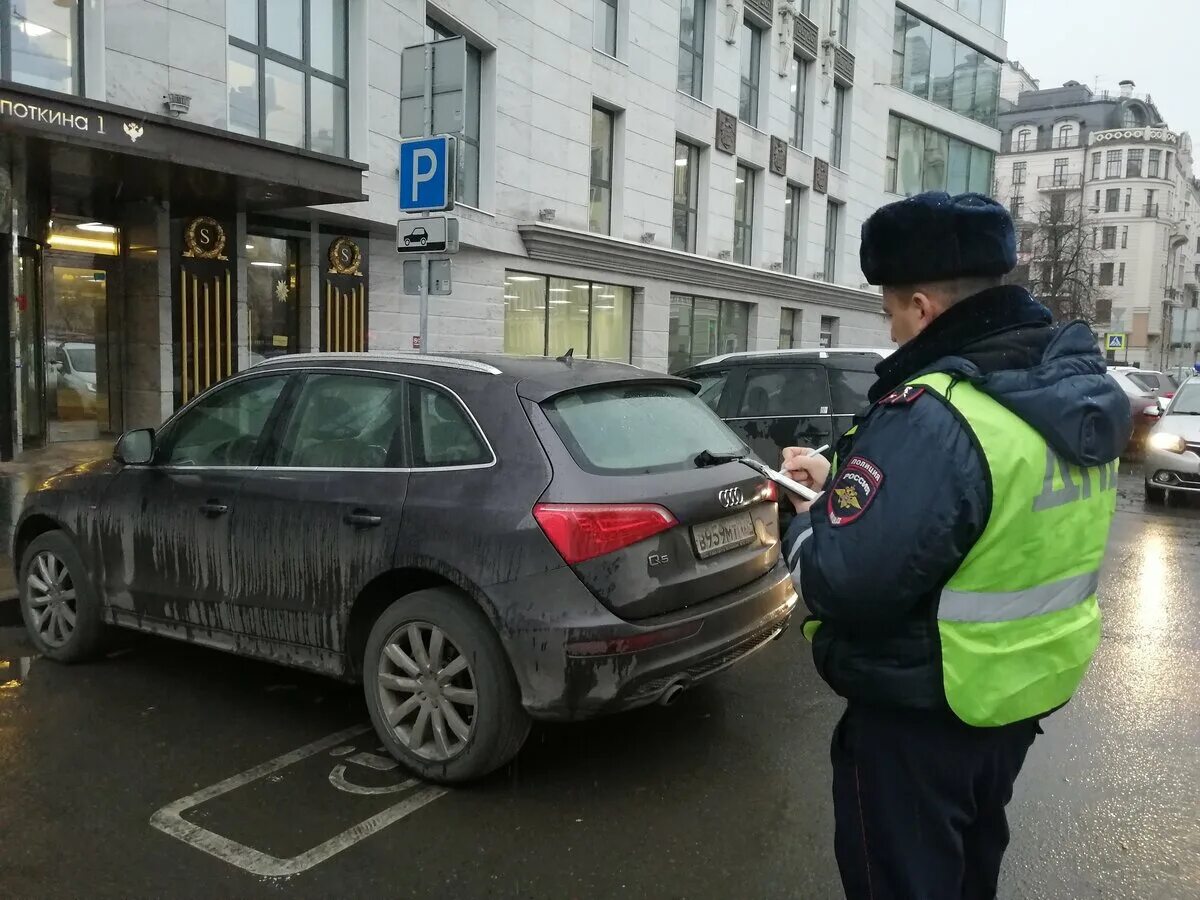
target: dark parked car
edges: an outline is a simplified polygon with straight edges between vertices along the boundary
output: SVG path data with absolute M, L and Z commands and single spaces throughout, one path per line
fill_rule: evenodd
M 678 374 L 701 384 L 700 398 L 734 429 L 764 462 L 778 466 L 784 447 L 833 445 L 851 425 L 853 416 L 868 406 L 867 393 L 876 379 L 874 368 L 891 351 L 866 349 L 799 349 L 728 354 L 686 369 Z
M 14 536 L 23 614 L 40 652 L 67 663 L 95 654 L 108 624 L 145 631 L 363 682 L 368 710 L 381 739 L 396 758 L 424 777 L 453 782 L 484 775 L 512 759 L 526 738 L 530 719 L 570 720 L 674 699 L 680 691 L 762 647 L 786 627 L 796 599 L 780 550 L 774 489 L 747 466 L 713 459 L 746 450 L 684 381 L 613 363 L 546 359 L 425 357 L 373 353 L 280 357 L 263 363 L 194 400 L 160 430 L 125 434 L 112 460 L 80 466 L 49 480 L 28 499 Z

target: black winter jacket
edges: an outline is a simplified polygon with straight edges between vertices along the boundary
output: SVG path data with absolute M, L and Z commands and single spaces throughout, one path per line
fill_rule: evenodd
M 1130 408 L 1124 394 L 1105 373 L 1106 366 L 1091 330 L 1083 323 L 1053 326 L 1050 313 L 1022 288 L 1000 286 L 957 303 L 876 368 L 879 379 L 869 395 L 874 405 L 857 419 L 857 433 L 838 442 L 839 466 L 856 456 L 869 464 L 863 472 L 868 484 L 879 478 L 868 504 L 852 518 L 832 516 L 832 493 L 792 521 L 783 545 L 801 600 L 821 623 L 812 650 L 818 671 L 837 693 L 856 703 L 946 712 L 936 614 L 939 593 L 984 530 L 991 510 L 991 485 L 985 460 L 970 434 L 940 398 L 925 392 L 909 403 L 892 392 L 921 373 L 945 372 L 972 383 L 1031 424 L 1064 459 L 1080 466 L 1094 466 L 1117 459 L 1131 432 Z

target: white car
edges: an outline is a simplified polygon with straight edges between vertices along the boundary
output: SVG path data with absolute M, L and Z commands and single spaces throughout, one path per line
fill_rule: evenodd
M 56 400 L 58 415 L 63 418 L 84 418 L 94 415 L 96 406 L 97 384 L 96 348 L 94 344 L 82 342 L 66 342 L 50 346 L 49 387 Z
M 1200 492 L 1200 379 L 1190 379 L 1178 390 L 1149 434 L 1144 461 L 1145 495 L 1148 503 L 1157 504 L 1165 502 L 1170 491 Z

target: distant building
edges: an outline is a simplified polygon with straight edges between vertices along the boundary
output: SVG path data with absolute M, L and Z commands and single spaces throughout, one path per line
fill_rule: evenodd
M 1021 63 L 1015 60 L 1009 60 L 1004 63 L 1001 72 L 1000 92 L 1001 104 L 1001 109 L 1007 108 L 1005 104 L 1016 104 L 1020 94 L 1039 90 L 1040 84 L 1024 67 Z

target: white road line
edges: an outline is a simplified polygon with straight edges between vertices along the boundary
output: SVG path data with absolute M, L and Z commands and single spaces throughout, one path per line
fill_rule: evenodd
M 150 824 L 155 828 L 219 859 L 255 875 L 266 877 L 286 877 L 306 871 L 448 793 L 445 788 L 424 787 L 392 806 L 299 855 L 288 859 L 278 858 L 213 832 L 183 819 L 182 814 L 188 810 L 307 758 L 344 743 L 369 731 L 368 726 L 355 726 L 318 740 L 164 806 L 151 817 Z

